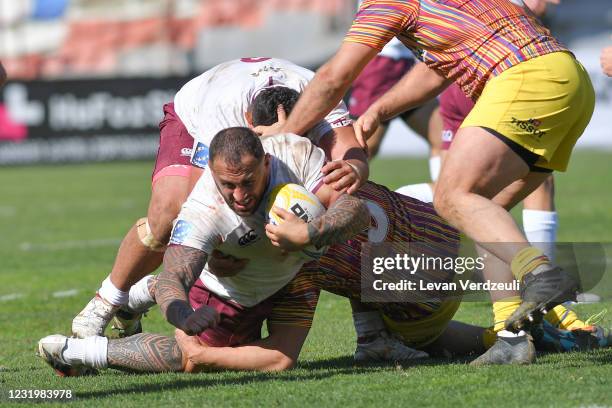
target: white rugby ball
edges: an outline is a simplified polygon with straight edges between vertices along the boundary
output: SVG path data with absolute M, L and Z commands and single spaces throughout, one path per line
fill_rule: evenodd
M 315 195 L 299 184 L 288 183 L 277 186 L 270 192 L 267 209 L 268 217 L 270 224 L 279 225 L 282 221 L 275 213 L 271 211 L 273 206 L 280 208 L 292 213 L 303 220 L 307 223 L 311 222 L 315 218 L 325 213 L 326 209 Z M 301 254 L 308 260 L 317 259 L 325 253 L 328 247 L 317 249 L 313 244 L 301 250 Z

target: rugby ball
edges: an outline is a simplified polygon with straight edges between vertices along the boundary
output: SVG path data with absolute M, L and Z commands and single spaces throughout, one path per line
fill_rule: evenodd
M 292 213 L 303 220 L 307 223 L 311 222 L 314 218 L 324 214 L 326 210 L 317 197 L 301 185 L 290 183 L 277 185 L 272 191 L 269 196 L 267 208 L 268 222 L 275 225 L 279 225 L 282 221 L 275 213 L 271 211 L 274 206 L 285 210 Z M 319 249 L 312 245 L 305 248 L 301 251 L 301 255 L 308 260 L 318 259 L 327 251 L 327 246 Z

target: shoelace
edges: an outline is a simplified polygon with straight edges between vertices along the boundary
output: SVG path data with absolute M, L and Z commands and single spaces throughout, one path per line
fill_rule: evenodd
M 607 313 L 607 309 L 605 308 L 599 312 L 593 315 L 586 319 L 585 324 L 587 326 L 596 325 L 601 322 Z

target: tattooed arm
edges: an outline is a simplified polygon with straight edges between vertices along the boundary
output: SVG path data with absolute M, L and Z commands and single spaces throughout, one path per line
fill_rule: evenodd
M 329 208 L 325 214 L 312 220 L 307 226 L 309 242 L 318 248 L 336 243 L 340 243 L 345 241 L 356 235 L 368 227 L 370 220 L 369 212 L 366 206 L 359 198 L 346 194 L 342 194 Z
M 203 269 L 207 259 L 207 254 L 200 250 L 178 245 L 169 247 L 166 251 L 164 258 L 164 269 L 158 276 L 155 288 L 156 299 L 164 316 L 169 323 L 191 335 L 199 333 L 209 327 L 214 327 L 217 323 L 219 318 L 218 314 L 214 309 L 205 306 L 194 311 L 188 301 L 188 293 Z
M 370 221 L 370 216 L 367 207 L 359 198 L 346 194 L 339 194 L 327 185 L 323 185 L 316 194 L 324 205 L 330 201 L 330 197 L 334 198 L 326 213 L 307 224 L 290 212 L 275 207 L 274 211 L 284 221 L 278 225 L 266 224 L 266 233 L 272 244 L 288 251 L 300 250 L 308 245 L 314 245 L 318 248 L 332 244 L 344 242 L 367 228 Z

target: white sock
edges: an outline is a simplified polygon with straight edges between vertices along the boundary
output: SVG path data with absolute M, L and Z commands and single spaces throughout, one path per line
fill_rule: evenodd
M 102 283 L 101 287 L 98 291 L 99 296 L 101 297 L 109 303 L 116 306 L 127 305 L 129 298 L 129 292 L 122 291 L 115 287 L 108 276 Z
M 430 177 L 433 182 L 436 182 L 439 176 L 441 165 L 441 160 L 440 156 L 431 156 L 429 159 L 429 167 Z
M 524 209 L 522 214 L 523 220 L 523 226 L 526 237 L 530 243 L 544 252 L 552 262 L 553 261 L 558 224 L 558 219 L 556 211 L 545 211 Z
M 502 330 L 497 333 L 497 335 L 500 337 L 518 337 L 523 336 L 527 333 L 526 332 L 522 330 L 517 333 L 514 333 L 506 330 Z
M 377 311 L 369 311 L 367 312 L 357 312 L 353 313 L 353 320 L 358 338 L 366 337 L 379 332 L 385 329 L 384 323 L 380 315 Z
M 129 292 L 129 301 L 127 307 L 128 311 L 136 313 L 145 313 L 157 303 L 151 295 L 149 288 L 149 281 L 155 277 L 152 275 L 148 275 L 132 286 Z
M 98 369 L 107 368 L 107 359 L 108 339 L 105 337 L 97 336 L 93 336 L 84 339 L 68 338 L 66 350 L 63 351 L 63 356 L 65 361 L 70 364 L 84 365 L 90 367 Z
M 398 188 L 395 192 L 411 197 L 426 203 L 430 203 L 433 202 L 433 192 L 431 186 L 427 183 L 423 183 L 417 184 L 408 185 Z

